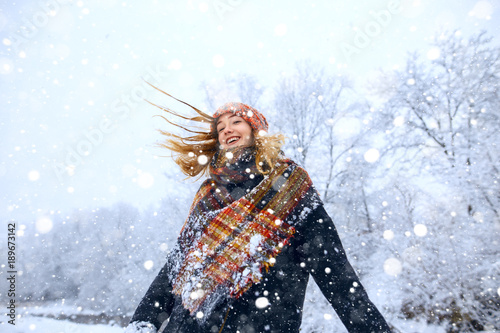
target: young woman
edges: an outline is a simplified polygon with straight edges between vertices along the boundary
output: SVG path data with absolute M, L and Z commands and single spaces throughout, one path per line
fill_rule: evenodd
M 170 137 L 161 145 L 177 154 L 176 162 L 185 174 L 192 177 L 208 174 L 197 193 L 175 247 L 169 254 L 165 265 L 154 280 L 135 312 L 126 332 L 177 332 L 181 333 L 230 332 L 299 332 L 305 294 L 309 276 L 313 278 L 337 313 L 349 332 L 390 332 L 390 328 L 380 313 L 370 300 L 348 260 L 334 225 L 305 170 L 282 155 L 283 135 L 267 135 L 268 124 L 264 116 L 254 108 L 241 103 L 227 103 L 210 116 L 181 101 L 199 114 L 195 117 L 184 117 L 166 108 L 162 110 L 178 117 L 211 125 L 209 130 L 193 130 L 177 125 L 190 132 L 192 136 L 183 137 L 166 132 L 161 133 Z

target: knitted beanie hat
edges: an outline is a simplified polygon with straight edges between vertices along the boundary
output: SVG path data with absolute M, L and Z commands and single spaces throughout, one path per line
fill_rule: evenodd
M 215 119 L 226 113 L 232 113 L 244 119 L 252 128 L 257 133 L 262 130 L 267 132 L 268 128 L 268 124 L 266 118 L 257 110 L 245 104 L 237 102 L 229 102 L 218 108 L 212 117 Z M 212 130 L 215 131 L 215 121 L 212 125 Z

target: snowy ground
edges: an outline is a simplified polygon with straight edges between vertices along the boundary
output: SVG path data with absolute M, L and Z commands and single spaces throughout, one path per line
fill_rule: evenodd
M 123 333 L 123 328 L 118 326 L 104 325 L 91 325 L 74 323 L 66 320 L 59 320 L 47 318 L 27 316 L 16 320 L 16 326 L 13 326 L 4 322 L 0 323 L 0 331 L 8 333 L 28 333 L 32 332 L 41 333 Z M 420 323 L 405 321 L 397 322 L 397 327 L 401 332 L 410 333 L 444 333 L 445 329 L 435 326 L 430 326 L 424 323 Z
M 45 303 L 39 306 L 24 306 L 19 308 L 18 316 L 15 326 L 8 324 L 5 318 L 0 318 L 0 332 L 11 333 L 103 333 L 123 333 L 124 329 L 118 323 L 110 324 L 87 324 L 92 321 L 96 322 L 99 314 L 92 311 L 83 309 L 77 306 L 57 302 L 50 304 Z M 424 322 L 418 322 L 395 318 L 387 318 L 394 327 L 394 333 L 446 333 L 445 327 L 430 325 Z M 323 318 L 323 315 L 319 315 L 321 306 L 317 304 L 312 306 L 316 308 L 305 315 L 303 319 L 302 333 L 310 333 L 308 327 L 313 323 L 307 321 L 316 321 Z M 347 332 L 345 328 L 332 321 L 332 323 L 324 325 L 322 333 Z M 84 320 L 81 318 L 88 318 L 87 323 L 78 323 L 73 321 Z M 65 318 L 73 318 L 73 320 L 65 319 L 66 320 L 54 319 L 54 317 Z M 315 330 L 316 333 L 320 333 L 319 331 Z M 496 333 L 492 331 L 487 333 Z
M 51 306 L 24 307 L 20 312 L 21 316 L 16 319 L 16 326 L 9 324 L 4 320 L 0 320 L 0 332 L 13 333 L 29 333 L 31 332 L 42 333 L 122 333 L 124 329 L 119 324 L 90 324 L 78 323 L 68 320 L 61 320 L 45 317 L 49 316 L 69 317 L 73 316 L 92 315 L 92 313 L 73 306 L 52 304 Z M 429 325 L 425 323 L 416 322 L 399 319 L 393 320 L 390 323 L 396 327 L 395 332 L 414 333 L 445 333 L 445 329 L 441 327 Z M 325 333 L 341 330 L 343 328 L 336 327 L 325 328 Z M 304 333 L 309 333 L 305 330 Z

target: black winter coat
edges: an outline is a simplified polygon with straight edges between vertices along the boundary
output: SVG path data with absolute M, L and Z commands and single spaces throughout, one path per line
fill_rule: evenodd
M 299 332 L 302 318 L 302 310 L 309 276 L 312 276 L 324 295 L 331 304 L 349 332 L 390 332 L 390 328 L 381 314 L 371 301 L 347 258 L 334 224 L 322 205 L 319 205 L 298 228 L 290 242 L 277 257 L 275 265 L 269 269 L 259 284 L 255 284 L 238 299 L 232 299 L 230 303 L 224 304 L 215 309 L 204 326 L 200 326 L 183 306 L 179 297 L 171 293 L 171 286 L 164 267 L 155 279 L 133 315 L 132 321 L 143 321 L 152 323 L 158 330 L 165 320 L 170 319 L 162 332 L 175 333 L 239 332 L 244 333 L 271 332 L 286 333 Z

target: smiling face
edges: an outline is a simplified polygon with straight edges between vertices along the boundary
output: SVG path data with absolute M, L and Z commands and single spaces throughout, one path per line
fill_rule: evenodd
M 220 145 L 223 149 L 236 147 L 241 146 L 251 146 L 253 143 L 253 134 L 252 129 L 248 123 L 242 118 L 234 114 L 230 113 L 226 113 L 217 118 L 217 126 L 218 140 Z

